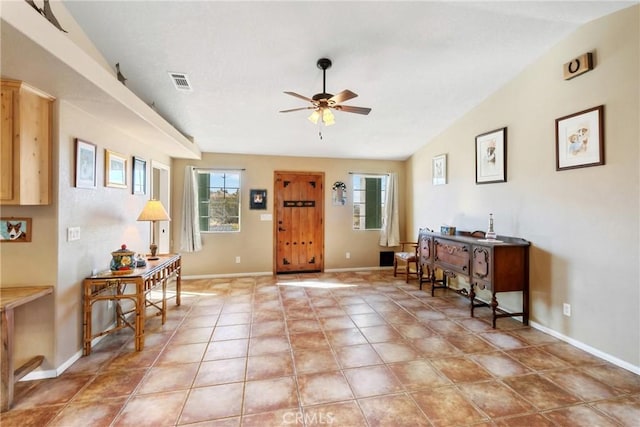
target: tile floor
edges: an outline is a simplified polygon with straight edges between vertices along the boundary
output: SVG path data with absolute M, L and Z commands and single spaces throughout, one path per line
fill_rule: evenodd
M 469 318 L 468 300 L 448 290 L 438 290 L 435 297 L 393 277 L 389 271 L 375 271 L 184 281 L 181 307 L 170 304 L 167 323 L 162 327 L 158 317 L 147 318 L 145 349 L 135 353 L 130 329 L 108 336 L 95 347 L 91 355 L 80 359 L 58 378 L 18 383 L 16 405 L 0 417 L 1 427 L 20 426 L 284 426 L 640 426 L 640 377 L 510 319 L 498 319 L 498 329 L 490 328 L 488 309 L 478 309 L 476 318 Z

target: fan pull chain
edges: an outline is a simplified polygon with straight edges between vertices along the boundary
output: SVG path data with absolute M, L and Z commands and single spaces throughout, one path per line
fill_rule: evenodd
M 323 138 L 321 130 L 321 120 L 318 120 L 318 127 L 319 131 L 318 132 L 320 141 L 321 140 L 323 140 Z

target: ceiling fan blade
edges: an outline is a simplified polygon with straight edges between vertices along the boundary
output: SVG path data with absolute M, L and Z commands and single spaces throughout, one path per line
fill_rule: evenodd
M 316 109 L 316 107 L 312 106 L 308 106 L 310 107 L 303 107 L 278 111 L 282 113 L 297 111 L 312 109 Z
M 314 102 L 312 99 L 296 93 L 295 92 L 285 91 L 284 93 L 301 99 L 305 100 L 309 102 Z
M 351 113 L 355 113 L 359 114 L 368 115 L 371 110 L 371 108 L 361 107 L 350 106 L 336 105 L 334 108 L 338 110 Z
M 331 102 L 338 104 L 347 100 L 353 99 L 354 98 L 358 96 L 358 95 L 353 92 L 349 90 L 343 90 L 343 91 L 331 97 L 328 101 Z

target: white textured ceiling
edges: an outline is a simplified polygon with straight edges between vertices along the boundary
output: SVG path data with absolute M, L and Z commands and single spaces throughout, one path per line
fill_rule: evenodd
M 128 88 L 149 104 L 154 103 L 157 112 L 184 134 L 193 137 L 202 151 L 209 152 L 380 159 L 405 159 L 512 78 L 580 25 L 634 3 L 601 1 L 579 2 L 331 2 L 327 1 L 297 2 L 137 1 L 67 1 L 63 3 L 110 64 L 120 63 Z M 327 92 L 334 94 L 346 88 L 360 95 L 344 104 L 373 108 L 369 116 L 336 112 L 335 126 L 319 128 L 307 120 L 308 111 L 282 113 L 278 110 L 307 106 L 304 101 L 282 93 L 289 90 L 309 97 L 322 91 L 322 71 L 315 66 L 320 57 L 331 58 L 334 66 L 327 71 Z M 187 93 L 175 90 L 167 72 L 186 72 L 194 90 Z M 505 125 L 497 122 L 486 127 Z

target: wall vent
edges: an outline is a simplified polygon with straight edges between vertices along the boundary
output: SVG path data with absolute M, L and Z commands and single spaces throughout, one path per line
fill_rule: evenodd
M 182 91 L 193 91 L 189 81 L 188 77 L 185 73 L 169 72 L 169 74 L 176 89 Z

